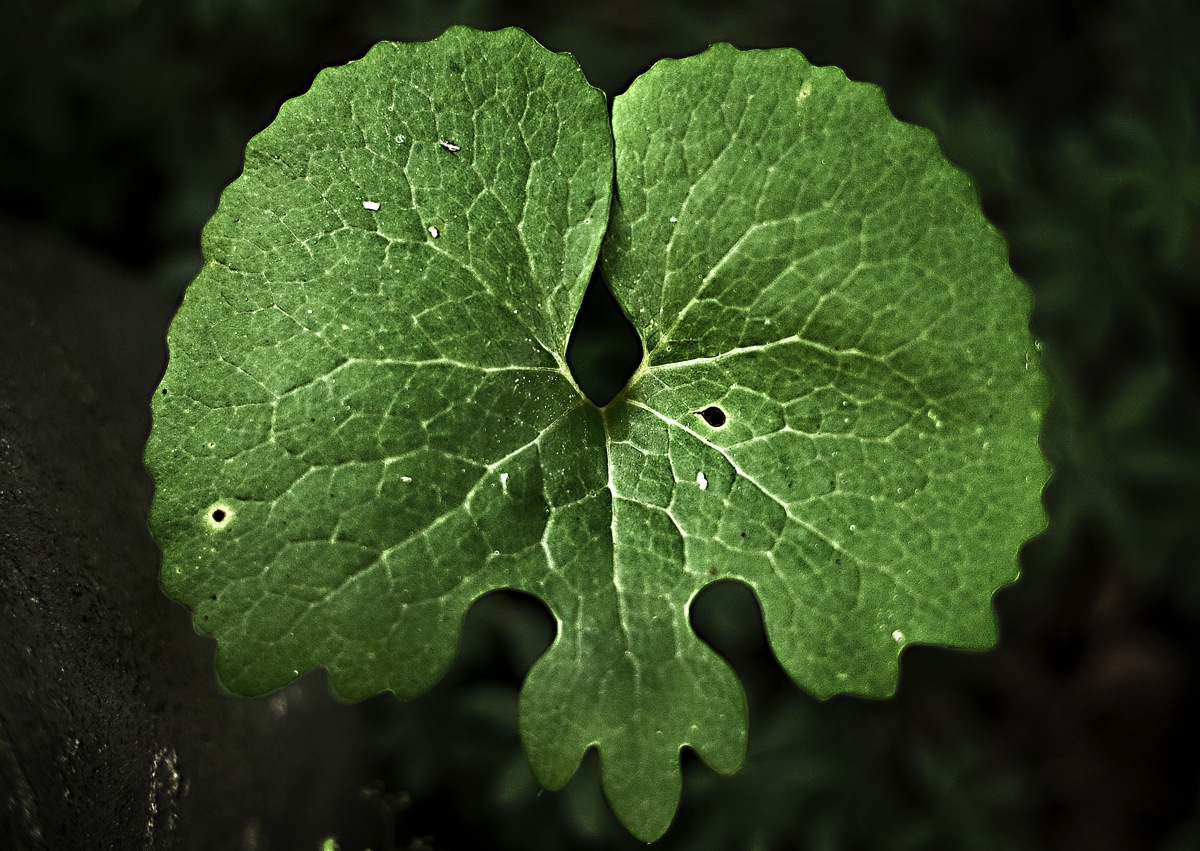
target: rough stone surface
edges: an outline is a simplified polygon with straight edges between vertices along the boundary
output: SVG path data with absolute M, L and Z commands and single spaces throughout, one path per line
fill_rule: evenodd
M 140 460 L 149 425 L 148 400 L 165 363 L 164 333 L 177 296 L 46 236 L 0 221 L 0 849 L 316 849 L 324 836 L 361 837 L 372 819 L 359 772 L 365 747 L 361 708 L 332 701 L 319 671 L 261 700 L 220 694 L 213 671 L 214 644 L 193 631 L 187 610 L 164 597 L 158 586 L 159 554 L 145 521 L 153 488 Z

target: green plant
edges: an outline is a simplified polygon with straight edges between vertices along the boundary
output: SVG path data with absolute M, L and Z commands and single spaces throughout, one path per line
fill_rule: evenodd
M 535 775 L 549 789 L 566 784 L 588 746 L 600 749 L 604 790 L 615 812 L 637 837 L 653 840 L 669 826 L 680 792 L 679 749 L 690 745 L 716 771 L 736 771 L 746 750 L 746 703 L 733 671 L 690 630 L 688 609 L 699 590 L 720 578 L 742 581 L 756 592 L 775 654 L 796 682 L 816 695 L 892 693 L 900 650 L 913 641 L 982 649 L 995 641 L 991 594 L 1016 577 L 1017 547 L 1045 524 L 1039 497 L 1048 472 L 1036 442 L 1047 393 L 1028 325 L 1030 294 L 1008 267 L 1004 241 L 983 218 L 971 182 L 943 159 L 930 132 L 894 120 L 879 90 L 785 50 L 743 52 L 721 44 L 694 58 L 658 63 L 607 108 L 569 56 L 551 54 L 518 29 L 489 34 L 456 27 L 428 44 L 381 43 L 360 61 L 324 73 L 247 147 L 246 166 L 204 231 L 205 264 L 170 330 L 171 362 L 156 398 L 147 462 L 158 486 L 150 520 L 164 553 L 163 584 L 218 641 L 219 676 L 235 693 L 263 693 L 320 664 L 339 695 L 355 699 L 389 689 L 408 698 L 431 686 L 454 658 L 465 610 L 486 591 L 512 587 L 544 599 L 558 623 L 555 641 L 526 677 L 519 727 Z M 616 398 L 589 400 L 565 360 L 571 330 L 596 262 L 642 340 L 644 359 Z

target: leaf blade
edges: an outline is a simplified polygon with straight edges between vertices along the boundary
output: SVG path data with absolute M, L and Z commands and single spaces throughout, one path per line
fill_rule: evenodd
M 561 361 L 572 319 L 587 283 L 607 218 L 612 149 L 603 96 L 587 84 L 572 58 L 550 53 L 517 29 L 488 34 L 455 27 L 433 42 L 411 45 L 382 43 L 356 63 L 320 73 L 309 93 L 284 105 L 277 120 L 248 144 L 245 172 L 226 192 L 204 235 L 206 263 L 171 328 L 172 360 L 156 403 L 147 463 L 159 486 L 151 521 L 164 552 L 164 586 L 195 609 L 198 626 L 220 637 L 219 671 L 228 686 L 244 693 L 260 693 L 285 683 L 303 668 L 325 664 L 340 695 L 359 698 L 388 688 L 408 697 L 430 686 L 451 661 L 466 608 L 481 592 L 507 584 L 494 552 L 528 545 L 538 501 L 521 482 L 540 471 L 529 459 L 553 423 L 581 402 Z M 218 501 L 228 509 L 218 527 L 205 512 Z M 516 522 L 472 517 L 484 505 Z M 503 476 L 505 505 L 490 498 Z
M 625 400 L 664 427 L 695 446 L 674 480 L 702 482 L 679 515 L 689 564 L 713 564 L 719 576 L 743 580 L 757 592 L 774 650 L 795 681 L 821 697 L 846 691 L 885 697 L 894 688 L 898 653 L 910 641 L 985 648 L 995 639 L 990 595 L 1017 576 L 1016 549 L 1046 523 L 1039 490 L 1049 473 L 1036 442 L 1047 393 L 1028 326 L 1031 294 L 1009 268 L 1003 240 L 983 217 L 970 179 L 944 161 L 930 132 L 894 120 L 876 87 L 850 82 L 836 68 L 813 68 L 795 50 L 746 51 L 720 45 L 697 57 L 660 62 L 613 103 L 618 198 L 601 258 L 611 287 L 647 340 L 647 362 Z M 716 404 L 729 419 L 717 429 L 697 413 Z M 756 509 L 732 510 L 735 497 Z

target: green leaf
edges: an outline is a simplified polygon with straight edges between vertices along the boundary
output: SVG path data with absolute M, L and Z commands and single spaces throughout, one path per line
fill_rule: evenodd
M 1008 267 L 1004 242 L 982 216 L 971 182 L 943 159 L 931 134 L 893 119 L 880 92 L 788 50 L 742 52 L 722 44 L 694 58 L 659 63 L 613 102 L 612 119 L 571 58 L 549 53 L 517 29 L 487 34 L 456 27 L 429 44 L 379 44 L 362 60 L 324 73 L 247 147 L 246 166 L 203 233 L 206 262 L 170 329 L 171 362 L 156 399 L 147 463 L 158 485 L 150 523 L 164 551 L 163 586 L 194 610 L 198 627 L 218 638 L 219 676 L 235 693 L 263 693 L 320 664 L 339 695 L 358 699 L 386 689 L 408 698 L 430 687 L 451 663 L 468 606 L 488 590 L 514 587 L 544 599 L 559 624 L 555 641 L 529 672 L 520 700 L 521 733 L 536 777 L 550 789 L 566 784 L 589 746 L 599 748 L 606 797 L 633 834 L 650 841 L 667 829 L 680 795 L 679 749 L 688 745 L 718 772 L 736 771 L 746 749 L 746 700 L 731 668 L 691 631 L 688 610 L 700 589 L 723 577 L 755 589 L 774 652 L 796 682 L 817 695 L 892 693 L 900 650 L 913 641 L 983 649 L 995 640 L 991 594 L 1016 578 L 1017 548 L 1045 524 L 1039 496 L 1048 472 L 1036 442 L 1047 393 L 1028 325 L 1030 293 Z M 568 335 L 599 251 L 603 272 L 644 340 L 646 357 L 622 394 L 599 410 L 578 389 L 564 360 Z

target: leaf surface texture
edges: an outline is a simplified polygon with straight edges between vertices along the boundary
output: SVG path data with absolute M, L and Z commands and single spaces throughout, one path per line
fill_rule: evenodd
M 1005 243 L 983 217 L 971 182 L 944 160 L 931 133 L 892 118 L 881 92 L 789 50 L 741 51 L 721 44 L 694 58 L 659 62 L 608 108 L 568 55 L 551 54 L 518 29 L 487 34 L 456 27 L 428 44 L 379 44 L 364 59 L 325 72 L 247 147 L 246 166 L 203 233 L 205 263 L 170 330 L 171 363 L 156 398 L 146 462 L 158 485 L 150 523 L 164 551 L 163 584 L 219 642 L 218 673 L 232 691 L 258 695 L 319 664 L 340 696 L 419 695 L 447 670 L 471 602 L 494 588 L 515 588 L 545 600 L 559 626 L 551 647 L 530 671 L 521 694 L 520 730 L 535 774 L 550 789 L 566 784 L 589 746 L 599 748 L 605 792 L 622 822 L 647 841 L 665 832 L 680 797 L 679 749 L 688 745 L 718 772 L 736 771 L 746 749 L 746 700 L 732 669 L 690 629 L 689 605 L 708 583 L 736 578 L 756 592 L 774 653 L 796 682 L 816 695 L 892 693 L 900 650 L 912 641 L 981 649 L 995 641 L 992 593 L 1017 577 L 1016 550 L 1045 524 L 1040 495 L 1048 470 L 1036 444 L 1047 392 L 1028 327 L 1030 293 L 1008 267 Z M 642 338 L 646 357 L 624 392 L 600 410 L 580 393 L 563 358 L 576 312 L 597 261 Z

